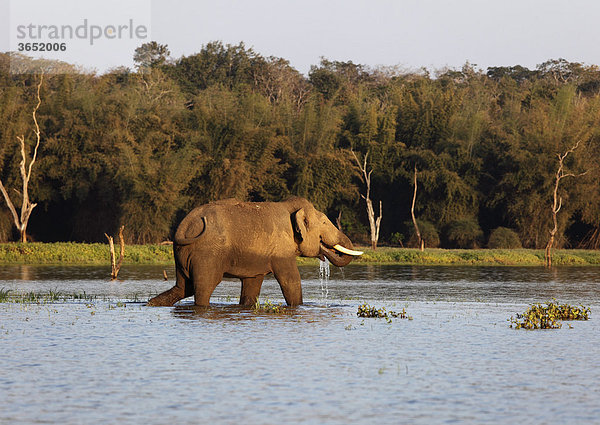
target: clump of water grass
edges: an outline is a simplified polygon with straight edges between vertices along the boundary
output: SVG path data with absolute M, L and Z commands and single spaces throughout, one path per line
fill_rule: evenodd
M 60 292 L 56 290 L 50 290 L 45 296 L 44 300 L 47 302 L 57 302 L 66 297 Z
M 77 300 L 90 301 L 97 300 L 98 296 L 91 294 L 87 294 L 84 290 L 83 293 L 74 293 L 72 294 L 67 297 L 73 300 Z
M 86 294 L 86 292 L 69 294 L 61 292 L 57 290 L 50 290 L 47 292 L 38 292 L 32 291 L 21 293 L 12 293 L 10 289 L 0 288 L 0 303 L 32 304 L 45 304 L 69 301 L 90 301 L 98 299 L 97 295 Z
M 7 302 L 9 299 L 10 295 L 10 289 L 0 288 L 0 302 Z
M 267 299 L 262 305 L 257 298 L 255 305 L 254 303 L 253 310 L 256 312 L 271 314 L 278 314 L 285 313 L 285 307 L 281 303 L 275 304 Z
M 391 323 L 393 318 L 407 319 L 412 320 L 412 316 L 408 316 L 404 308 L 401 312 L 390 311 L 386 311 L 385 307 L 378 308 L 365 303 L 358 307 L 357 316 L 367 318 L 384 318 L 389 323 Z
M 60 292 L 51 290 L 43 293 L 33 291 L 21 294 L 16 295 L 10 298 L 12 302 L 23 304 L 42 304 L 60 302 L 58 301 L 64 300 L 65 296 Z
M 45 296 L 41 293 L 37 293 L 32 291 L 30 292 L 29 292 L 18 295 L 14 298 L 14 302 L 24 304 L 41 304 Z
M 559 304 L 554 298 L 553 301 L 549 302 L 544 305 L 540 303 L 531 305 L 528 310 L 521 314 L 516 314 L 516 318 L 511 317 L 509 320 L 511 329 L 513 326 L 517 329 L 558 329 L 562 327 L 561 321 L 580 320 L 589 320 L 590 308 L 582 305 L 578 306 L 572 306 L 568 304 Z

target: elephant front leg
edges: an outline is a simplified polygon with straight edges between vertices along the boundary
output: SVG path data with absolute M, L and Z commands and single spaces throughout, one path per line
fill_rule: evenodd
M 257 302 L 260 292 L 264 277 L 263 275 L 255 277 L 241 279 L 242 283 L 240 300 L 239 304 L 246 306 L 252 306 Z
M 273 264 L 273 273 L 279 284 L 286 302 L 290 306 L 295 306 L 303 304 L 301 281 L 295 257 L 290 260 L 288 259 L 277 262 L 277 264 Z

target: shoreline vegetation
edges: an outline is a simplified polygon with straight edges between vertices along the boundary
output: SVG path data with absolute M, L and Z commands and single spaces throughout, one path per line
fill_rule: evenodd
M 520 249 L 426 249 L 422 252 L 417 249 L 390 247 L 380 247 L 375 251 L 364 247 L 365 254 L 350 264 L 399 265 L 456 266 L 470 265 L 479 266 L 545 266 L 544 250 Z M 59 242 L 61 243 L 0 243 L 0 265 L 26 264 L 31 265 L 106 265 L 110 267 L 109 248 L 107 244 L 93 243 L 89 244 L 83 243 Z M 146 245 L 126 245 L 123 266 L 140 265 L 168 265 L 173 263 L 172 247 L 168 245 L 150 244 Z M 554 250 L 552 263 L 557 266 L 579 266 L 600 265 L 600 250 L 565 250 Z M 316 265 L 319 260 L 308 258 L 298 258 L 298 265 Z
M 306 198 L 341 227 L 351 240 L 367 243 L 367 238 L 386 246 L 418 246 L 422 238 L 427 247 L 462 249 L 484 246 L 492 248 L 542 248 L 548 243 L 582 249 L 600 249 L 600 66 L 552 58 L 531 70 L 521 65 L 480 68 L 467 62 L 460 69 L 410 70 L 394 67 L 373 67 L 323 58 L 305 75 L 292 67 L 286 58 L 266 57 L 241 43 L 233 45 L 215 41 L 199 46 L 189 56 L 171 57 L 167 46 L 154 41 L 140 45 L 134 52 L 134 68 L 117 67 L 103 74 L 85 72 L 67 63 L 42 61 L 0 52 L 0 189 L 0 243 L 16 239 L 46 242 L 64 240 L 103 243 L 123 225 L 126 244 L 155 244 L 168 239 L 184 215 L 195 207 L 217 199 L 235 198 L 244 201 L 280 201 L 295 195 Z M 9 72 L 15 63 L 40 74 L 17 74 Z M 46 66 L 62 72 L 42 74 Z

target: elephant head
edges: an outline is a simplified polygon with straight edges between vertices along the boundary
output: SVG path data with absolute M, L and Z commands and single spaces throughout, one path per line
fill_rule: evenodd
M 305 257 L 317 257 L 323 260 L 327 258 L 330 262 L 336 266 L 341 267 L 345 266 L 357 256 L 361 255 L 363 252 L 353 250 L 353 245 L 349 238 L 336 227 L 332 223 L 325 214 L 317 210 L 307 201 L 303 200 L 303 204 L 291 214 L 292 224 L 294 231 L 294 235 L 298 248 L 299 255 Z

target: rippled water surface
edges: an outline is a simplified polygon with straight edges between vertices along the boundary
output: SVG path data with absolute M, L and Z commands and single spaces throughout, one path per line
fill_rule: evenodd
M 131 267 L 121 270 L 122 281 L 108 282 L 106 267 L 58 267 L 0 266 L 0 289 L 15 294 L 46 292 L 86 296 L 48 303 L 0 303 L 0 424 L 59 423 L 69 424 L 106 423 L 288 423 L 433 423 L 456 422 L 487 423 L 598 423 L 600 416 L 600 327 L 596 316 L 600 308 L 600 268 L 560 268 L 549 271 L 542 268 L 350 266 L 342 270 L 332 267 L 330 280 L 325 285 L 319 278 L 319 266 L 301 268 L 305 305 L 272 315 L 238 307 L 240 282 L 225 281 L 214 291 L 212 308 L 195 308 L 190 298 L 173 308 L 149 308 L 143 304 L 149 297 L 173 285 L 162 280 L 162 267 Z M 510 329 L 506 319 L 525 310 L 529 303 L 554 299 L 592 307 L 591 321 L 567 323 L 559 330 L 527 331 Z M 365 302 L 399 312 L 403 307 L 412 319 L 364 319 L 356 317 L 357 306 Z M 260 299 L 284 303 L 276 281 L 266 279 Z

